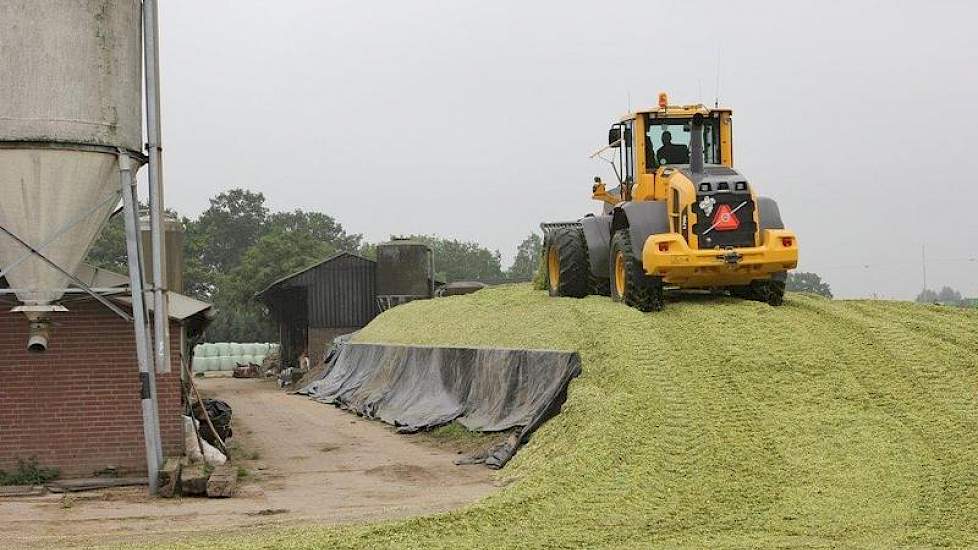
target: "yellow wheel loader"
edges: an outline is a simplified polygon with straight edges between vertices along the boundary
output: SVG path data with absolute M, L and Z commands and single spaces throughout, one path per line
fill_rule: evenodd
M 594 154 L 611 163 L 618 183 L 610 190 L 596 177 L 591 196 L 603 204 L 601 214 L 589 214 L 577 221 L 544 223 L 544 268 L 551 296 L 581 297 L 601 293 L 643 311 L 661 310 L 665 289 L 706 289 L 777 305 L 782 304 L 786 272 L 797 266 L 798 246 L 794 232 L 785 229 L 775 200 L 758 195 L 753 185 L 733 167 L 732 110 L 724 108 L 709 108 L 701 104 L 671 106 L 665 93 L 659 95 L 658 108 L 628 114 L 609 129 L 608 145 Z

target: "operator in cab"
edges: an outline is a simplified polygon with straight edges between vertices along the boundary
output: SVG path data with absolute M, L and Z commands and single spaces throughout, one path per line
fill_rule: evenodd
M 661 135 L 663 145 L 658 149 L 656 154 L 659 164 L 689 164 L 689 148 L 685 145 L 672 143 L 671 131 L 664 131 Z

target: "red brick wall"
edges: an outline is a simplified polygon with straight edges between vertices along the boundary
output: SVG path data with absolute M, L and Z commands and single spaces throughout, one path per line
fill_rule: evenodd
M 26 351 L 28 324 L 24 314 L 9 312 L 9 306 L 0 306 L 0 469 L 8 470 L 16 467 L 17 460 L 36 457 L 40 465 L 59 468 L 64 476 L 89 476 L 111 464 L 128 473 L 145 472 L 146 466 L 139 391 L 140 387 L 132 325 L 96 302 L 69 302 L 67 313 L 57 313 L 47 352 L 34 354 Z M 157 375 L 161 436 L 166 457 L 182 454 L 183 442 L 180 379 L 180 326 L 173 322 L 171 330 L 172 368 L 170 373 Z

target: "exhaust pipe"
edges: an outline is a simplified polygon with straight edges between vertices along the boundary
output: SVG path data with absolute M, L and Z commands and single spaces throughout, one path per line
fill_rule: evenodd
M 45 352 L 48 348 L 48 341 L 51 331 L 51 320 L 48 318 L 39 318 L 29 322 L 29 333 L 27 345 L 27 351 L 34 353 L 40 353 Z
M 704 166 L 703 123 L 703 115 L 698 113 L 693 116 L 691 129 L 690 146 L 690 171 L 695 174 L 701 174 L 704 170 Z

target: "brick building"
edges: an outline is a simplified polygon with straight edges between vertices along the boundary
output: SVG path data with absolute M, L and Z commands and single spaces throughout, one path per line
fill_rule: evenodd
M 111 465 L 126 473 L 142 473 L 146 470 L 138 371 L 133 325 L 91 298 L 75 295 L 62 301 L 69 311 L 57 314 L 47 351 L 42 353 L 27 352 L 28 324 L 24 314 L 10 311 L 15 299 L 0 297 L 0 471 L 15 468 L 18 460 L 35 457 L 41 466 L 58 468 L 64 477 L 86 477 Z M 171 292 L 170 301 L 172 365 L 170 372 L 156 375 L 161 435 L 165 456 L 175 456 L 183 453 L 183 434 L 181 394 L 181 361 L 191 335 L 199 333 L 207 323 L 211 305 Z M 128 281 L 127 277 L 86 267 L 88 277 L 99 279 L 98 286 L 118 286 Z M 127 299 L 115 299 L 121 305 L 128 306 Z

